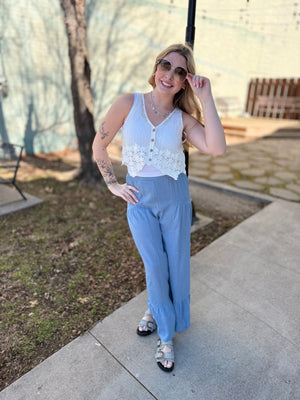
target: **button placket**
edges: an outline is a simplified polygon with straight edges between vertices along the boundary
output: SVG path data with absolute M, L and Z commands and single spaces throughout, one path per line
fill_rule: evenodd
M 154 148 L 155 140 L 156 127 L 155 129 L 153 126 L 151 134 L 150 145 L 148 157 L 148 161 L 152 162 L 152 156 Z

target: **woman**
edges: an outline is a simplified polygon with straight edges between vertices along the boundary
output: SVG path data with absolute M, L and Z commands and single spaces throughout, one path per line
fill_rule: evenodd
M 170 46 L 158 55 L 149 82 L 153 88 L 151 92 L 143 94 L 126 94 L 117 99 L 108 112 L 94 140 L 93 149 L 95 159 L 109 190 L 127 202 L 127 218 L 135 243 L 144 262 L 148 295 L 148 308 L 137 329 L 139 335 L 146 336 L 158 329 L 159 338 L 155 357 L 159 368 L 170 373 L 174 367 L 174 355 L 173 340 L 175 333 L 188 328 L 190 324 L 190 246 L 191 204 L 185 167 L 185 160 L 182 143 L 186 140 L 201 152 L 216 156 L 224 154 L 226 147 L 224 132 L 214 104 L 209 79 L 196 75 L 194 59 L 191 49 L 183 44 Z M 121 127 L 123 132 L 123 164 L 127 165 L 128 171 L 126 183 L 122 185 L 117 182 L 107 151 L 107 147 Z M 200 100 L 205 126 L 200 123 Z

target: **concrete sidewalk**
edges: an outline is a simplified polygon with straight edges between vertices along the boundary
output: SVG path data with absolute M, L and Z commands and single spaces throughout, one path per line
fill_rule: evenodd
M 156 365 L 154 358 L 157 334 L 144 338 L 138 337 L 135 332 L 136 326 L 146 307 L 147 292 L 142 293 L 105 319 L 84 335 L 78 338 L 53 355 L 0 393 L 0 400 L 55 400 L 120 400 L 142 399 L 253 400 L 300 400 L 300 318 L 299 309 L 300 287 L 300 204 L 281 200 L 276 200 L 215 241 L 192 258 L 191 281 L 191 302 L 192 324 L 190 329 L 175 336 L 175 368 L 171 374 L 164 373 Z
M 5 215 L 28 208 L 32 207 L 43 202 L 44 201 L 31 195 L 27 193 L 24 193 L 27 200 L 24 200 L 15 188 L 2 184 L 0 187 L 0 216 Z

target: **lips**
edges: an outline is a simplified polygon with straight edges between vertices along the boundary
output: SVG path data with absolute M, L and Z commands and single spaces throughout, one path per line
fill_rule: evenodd
M 162 86 L 167 88 L 171 88 L 173 85 L 167 83 L 161 80 L 161 82 Z

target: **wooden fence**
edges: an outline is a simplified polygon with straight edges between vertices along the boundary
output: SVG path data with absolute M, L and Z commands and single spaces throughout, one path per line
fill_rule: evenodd
M 291 119 L 300 119 L 300 78 L 282 79 L 261 79 L 257 78 L 251 80 L 248 87 L 248 93 L 246 105 L 246 112 L 253 116 L 260 117 Z

